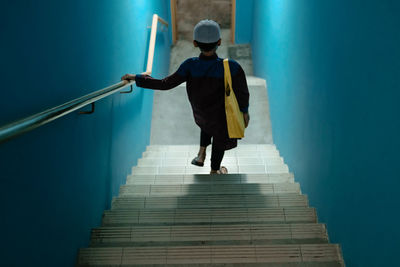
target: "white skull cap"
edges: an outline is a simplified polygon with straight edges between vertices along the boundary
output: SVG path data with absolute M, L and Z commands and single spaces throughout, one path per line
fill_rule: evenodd
M 212 20 L 201 20 L 194 28 L 193 40 L 203 43 L 214 43 L 220 40 L 220 29 L 219 24 Z

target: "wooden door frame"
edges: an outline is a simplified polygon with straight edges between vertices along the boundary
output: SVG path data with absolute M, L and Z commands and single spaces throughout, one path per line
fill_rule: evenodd
M 234 44 L 235 42 L 235 38 L 236 22 L 236 0 L 232 0 L 231 3 L 232 3 L 231 24 L 231 43 Z
M 171 14 L 171 20 L 172 34 L 172 38 L 173 44 L 175 44 L 177 40 L 178 31 L 177 24 L 177 0 L 170 0 Z

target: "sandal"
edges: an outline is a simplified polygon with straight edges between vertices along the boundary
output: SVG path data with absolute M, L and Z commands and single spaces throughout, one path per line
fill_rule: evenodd
M 226 167 L 222 166 L 221 166 L 219 170 L 215 171 L 213 170 L 209 173 L 212 174 L 228 174 L 228 169 Z
M 196 166 L 202 167 L 204 166 L 204 162 L 199 161 L 199 156 L 195 157 L 191 162 L 191 164 L 192 164 Z

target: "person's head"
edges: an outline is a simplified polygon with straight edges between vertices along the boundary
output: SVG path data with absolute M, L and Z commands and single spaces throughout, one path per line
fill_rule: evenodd
M 199 47 L 202 53 L 214 53 L 217 49 L 217 47 L 221 45 L 221 36 L 219 24 L 214 21 L 210 20 L 201 20 L 194 28 L 193 39 L 194 39 L 193 43 L 195 47 Z

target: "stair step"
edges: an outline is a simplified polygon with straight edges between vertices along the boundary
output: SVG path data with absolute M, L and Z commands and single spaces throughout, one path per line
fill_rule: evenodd
M 294 181 L 294 177 L 274 145 L 240 145 L 237 149 L 226 151 L 222 165 L 228 167 L 229 175 L 209 175 L 211 147 L 207 149 L 207 159 L 203 168 L 190 164 L 198 149 L 197 144 L 184 146 L 149 146 L 128 177 L 126 185 L 121 186 L 119 197 L 113 199 L 111 209 L 103 213 L 102 227 L 92 229 L 91 248 L 80 249 L 77 266 L 141 266 L 145 265 L 194 266 L 245 266 L 290 267 L 344 267 L 339 245 L 329 243 L 326 226 L 318 223 L 315 209 L 309 207 L 307 196 L 301 194 L 300 185 Z
M 193 165 L 188 166 L 180 166 L 158 167 L 142 167 L 138 166 L 132 167 L 132 174 L 141 175 L 139 174 L 152 175 L 169 175 L 174 174 L 181 175 L 188 174 L 186 175 L 195 174 L 209 174 L 211 168 L 203 167 L 203 168 Z M 276 165 L 272 166 L 264 165 L 227 165 L 228 172 L 232 174 L 240 173 L 241 174 L 261 174 L 268 173 L 266 174 L 283 173 L 288 173 L 289 171 L 288 166 L 283 164 L 281 165 Z
M 252 151 L 229 150 L 225 152 L 224 157 L 235 157 L 258 158 L 267 158 L 276 157 L 280 158 L 279 150 L 272 150 Z M 192 158 L 197 155 L 198 151 L 144 151 L 142 157 L 145 158 Z M 206 153 L 206 154 L 210 155 L 210 152 Z
M 170 185 L 124 185 L 120 187 L 120 196 L 132 195 L 139 196 L 179 196 L 206 195 L 241 194 L 256 194 L 263 195 L 285 193 L 295 193 L 300 194 L 300 187 L 298 183 L 265 184 L 260 184 L 255 183 L 251 184 L 192 184 Z
M 196 145 L 150 145 L 152 146 L 147 146 L 146 152 L 147 151 L 170 152 L 190 151 L 198 152 L 200 146 Z M 276 146 L 272 144 L 247 145 L 241 145 L 239 144 L 237 148 L 233 149 L 236 151 L 257 151 L 272 150 L 276 150 Z M 210 151 L 211 151 L 211 146 L 210 146 L 206 149 Z
M 295 244 L 318 243 L 328 243 L 328 238 L 325 225 L 321 224 L 255 224 L 251 225 L 247 224 L 233 225 L 200 225 L 178 226 L 145 226 L 123 227 L 103 227 L 92 230 L 91 245 L 94 246 L 150 246 L 193 245 L 224 245 L 228 244 L 232 245 L 269 244 Z
M 313 267 L 324 266 L 335 267 L 344 266 L 339 246 L 335 244 L 308 244 L 304 245 L 241 245 L 219 246 L 193 246 L 159 247 L 126 247 L 104 248 L 87 248 L 79 250 L 78 262 L 77 266 L 139 266 L 152 264 L 153 265 L 168 265 L 177 266 L 199 264 L 207 264 L 207 266 L 223 266 L 220 264 L 236 264 L 236 266 L 256 266 L 293 267 L 298 266 L 304 267 L 308 266 Z M 249 264 L 258 264 L 256 265 L 247 265 Z
M 126 185 L 136 184 L 139 185 L 150 185 L 154 184 L 158 185 L 179 184 L 235 184 L 258 183 L 294 183 L 294 177 L 292 173 L 285 173 L 281 174 L 238 174 L 216 175 L 201 174 L 189 175 L 132 175 L 128 176 Z
M 239 165 L 237 166 L 244 165 L 259 165 L 276 166 L 283 165 L 284 163 L 283 159 L 280 157 L 265 158 L 245 157 L 224 157 L 223 161 L 222 161 L 221 165 L 225 166 L 226 165 L 234 165 L 232 166 Z M 154 167 L 185 166 L 192 166 L 191 162 L 194 156 L 190 157 L 172 158 L 156 157 L 158 158 L 143 158 L 139 159 L 138 164 L 139 167 Z M 205 167 L 210 167 L 210 160 L 208 158 L 204 161 Z
M 276 223 L 317 223 L 315 208 L 301 207 L 295 208 L 213 208 L 191 209 L 143 209 L 117 210 L 105 211 L 103 217 L 103 226 L 120 226 L 143 225 L 175 225 L 198 224 L 246 223 Z
M 190 195 L 174 197 L 163 197 L 153 196 L 145 197 L 123 196 L 113 199 L 112 206 L 112 210 L 118 210 L 144 208 L 148 209 L 161 208 L 235 208 L 264 207 L 308 207 L 308 199 L 306 195 L 292 194 L 276 194 L 274 195 Z

